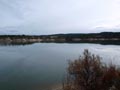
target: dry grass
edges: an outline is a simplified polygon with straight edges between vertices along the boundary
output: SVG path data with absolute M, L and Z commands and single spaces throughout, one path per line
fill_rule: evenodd
M 63 84 L 63 90 L 120 90 L 120 69 L 118 69 L 115 65 L 109 64 L 111 65 L 108 65 L 101 63 L 101 58 L 99 56 L 91 54 L 88 50 L 85 50 L 82 56 L 80 56 L 77 60 L 71 61 L 69 61 L 69 65 L 66 79 Z

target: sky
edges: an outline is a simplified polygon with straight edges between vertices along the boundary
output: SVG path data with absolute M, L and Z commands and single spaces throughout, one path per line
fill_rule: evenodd
M 119 32 L 120 30 L 120 0 L 0 0 L 0 34 L 33 34 L 37 35 L 46 34 L 65 33 L 87 33 L 104 32 L 108 31 Z

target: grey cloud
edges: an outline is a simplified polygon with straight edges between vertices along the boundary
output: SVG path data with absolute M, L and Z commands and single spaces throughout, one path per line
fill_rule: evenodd
M 94 29 L 92 28 L 98 26 L 103 28 L 105 27 L 101 25 L 107 25 L 107 23 L 109 27 L 110 22 L 115 24 L 119 24 L 120 23 L 118 19 L 120 15 L 120 12 L 118 12 L 120 8 L 117 5 L 117 0 L 113 1 L 113 0 L 88 0 L 0 0 L 0 27 L 6 28 L 7 27 L 13 27 L 14 31 L 11 31 L 11 28 L 5 29 L 4 28 L 4 32 L 18 33 L 23 34 L 41 34 L 60 33 L 72 33 L 88 32 L 92 32 L 105 31 L 105 29 L 100 29 L 100 30 L 96 28 Z M 119 31 L 118 28 L 117 31 Z

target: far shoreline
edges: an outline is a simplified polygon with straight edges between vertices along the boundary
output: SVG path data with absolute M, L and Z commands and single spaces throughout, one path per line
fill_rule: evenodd
M 3 45 L 24 45 L 36 43 L 87 43 L 102 44 L 106 45 L 110 44 L 115 45 L 120 45 L 120 32 L 103 32 L 99 33 L 86 33 L 88 34 L 82 33 L 78 33 L 64 34 L 60 34 L 44 35 L 0 35 L 0 44 Z

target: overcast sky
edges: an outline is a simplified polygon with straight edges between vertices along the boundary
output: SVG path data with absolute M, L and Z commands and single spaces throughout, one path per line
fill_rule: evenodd
M 120 31 L 120 0 L 0 0 L 0 34 L 43 34 L 62 33 L 87 33 L 92 32 L 111 31 Z

